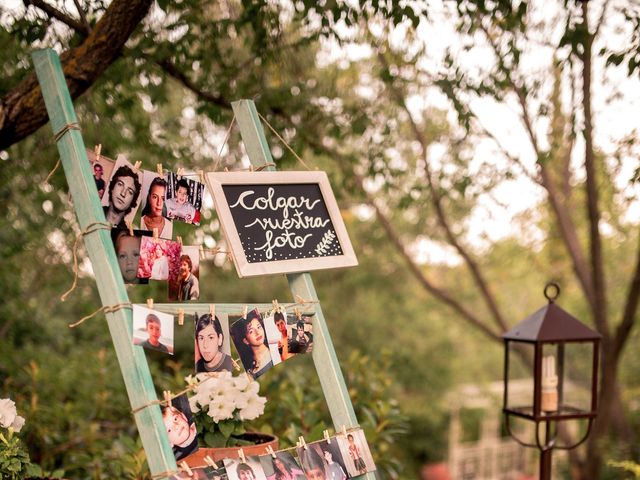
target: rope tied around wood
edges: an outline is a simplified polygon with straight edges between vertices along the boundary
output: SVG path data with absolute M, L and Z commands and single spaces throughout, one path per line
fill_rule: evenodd
M 87 320 L 93 317 L 102 312 L 106 314 L 107 313 L 114 313 L 119 310 L 125 308 L 132 308 L 132 304 L 129 302 L 125 302 L 117 304 L 104 306 L 92 313 L 82 318 L 75 323 L 69 324 L 69 328 L 74 328 L 78 326 Z
M 81 129 L 77 122 L 73 122 L 63 126 L 60 131 L 54 134 L 54 140 L 56 143 L 60 141 L 63 136 L 68 132 L 72 130 L 76 130 L 80 131 Z M 61 163 L 59 158 L 53 168 L 47 176 L 44 181 L 45 184 L 48 184 L 50 179 L 57 170 Z

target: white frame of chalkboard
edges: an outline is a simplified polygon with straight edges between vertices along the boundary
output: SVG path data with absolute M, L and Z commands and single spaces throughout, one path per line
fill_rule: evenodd
M 334 196 L 326 173 L 317 171 L 282 171 L 280 172 L 210 172 L 206 174 L 206 180 L 213 197 L 216 210 L 225 237 L 233 256 L 237 272 L 240 278 L 263 275 L 286 273 L 296 273 L 314 270 L 356 266 L 358 262 Z M 223 189 L 223 185 L 259 184 L 264 185 L 297 184 L 318 184 L 318 186 L 344 255 L 286 260 L 278 260 L 253 263 L 248 262 Z

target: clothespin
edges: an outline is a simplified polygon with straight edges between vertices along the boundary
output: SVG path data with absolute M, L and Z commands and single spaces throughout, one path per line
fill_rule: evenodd
M 272 299 L 273 311 L 276 313 L 280 311 L 280 307 L 277 299 L 274 299 L 273 301 Z
M 238 362 L 232 356 L 231 359 L 235 369 L 237 370 L 241 370 L 241 368 Z
M 296 302 L 299 304 L 304 305 L 306 302 L 306 300 L 302 297 L 299 295 L 295 295 Z
M 328 430 L 324 430 L 323 433 L 323 435 L 328 444 L 332 443 L 331 442 L 331 439 Z
M 229 171 L 228 167 L 224 167 L 224 172 L 229 172 Z
M 178 311 L 178 323 L 180 326 L 184 325 L 184 310 L 181 308 L 179 308 Z
M 141 166 L 142 162 L 140 161 L 136 161 L 133 167 L 133 172 L 137 174 Z
M 185 472 L 191 477 L 193 476 L 193 473 L 185 460 L 180 463 L 180 465 Z
M 346 425 L 343 425 L 342 428 L 342 433 L 345 437 L 347 436 L 347 432 Z
M 204 457 L 204 460 L 207 465 L 214 468 L 214 469 L 218 469 L 218 467 L 214 460 L 208 455 Z
M 153 228 L 153 238 L 154 240 L 158 240 L 159 238 L 159 231 L 157 227 L 155 228 Z
M 206 254 L 204 248 L 201 243 L 201 245 L 199 247 L 199 255 L 201 260 L 206 259 Z
M 163 392 L 164 402 L 165 402 L 167 406 L 171 406 L 172 403 L 171 392 L 167 390 L 166 390 L 164 391 Z
M 294 307 L 294 313 L 297 319 L 300 320 L 302 319 L 301 311 L 296 307 L 295 309 Z
M 124 222 L 128 230 L 130 236 L 134 236 L 133 227 L 132 222 L 128 220 Z
M 149 309 L 153 309 L 154 302 L 153 298 L 149 298 L 146 300 L 147 306 Z
M 277 458 L 272 446 L 270 445 L 269 444 L 266 448 L 267 455 L 268 454 L 270 454 L 274 459 Z
M 209 304 L 209 313 L 213 319 L 214 317 L 215 319 L 215 304 Z
M 176 240 L 178 244 L 183 245 L 182 239 L 181 236 L 176 236 Z
M 246 463 L 246 459 L 245 454 L 242 448 L 240 448 L 238 452 L 239 456 L 239 457 L 243 463 Z
M 184 177 L 184 168 L 178 168 L 176 174 L 177 178 L 180 179 L 183 175 Z
M 201 182 L 202 183 L 204 184 L 205 183 L 204 172 L 203 170 L 198 170 L 198 175 Z
M 95 157 L 95 161 L 98 162 L 100 159 L 102 146 L 101 144 L 97 144 L 94 148 Z
M 156 166 L 157 171 L 158 175 L 162 177 L 163 175 L 163 168 L 162 163 L 157 163 Z
M 243 308 L 242 314 L 242 318 L 245 318 L 246 320 L 248 311 L 248 307 L 246 304 Z
M 254 171 L 253 164 L 250 164 L 249 167 L 249 171 L 252 172 Z
M 307 449 L 307 445 L 305 441 L 303 436 L 299 436 L 299 440 L 300 444 L 305 450 Z

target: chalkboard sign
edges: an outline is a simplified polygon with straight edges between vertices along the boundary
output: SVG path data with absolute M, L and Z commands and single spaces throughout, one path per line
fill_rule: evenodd
M 234 258 L 239 277 L 279 273 L 289 273 L 357 265 L 357 261 L 325 172 L 216 172 L 207 174 L 207 179 L 214 198 L 217 213 Z

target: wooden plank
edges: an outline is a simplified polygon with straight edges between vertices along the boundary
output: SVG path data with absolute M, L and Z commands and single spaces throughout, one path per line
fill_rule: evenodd
M 344 426 L 349 427 L 359 425 L 356 417 L 323 313 L 320 304 L 316 303 L 316 314 L 313 319 L 314 345 L 312 355 L 334 426 L 335 430 L 340 430 Z M 231 104 L 241 132 L 242 137 L 249 158 L 254 167 L 257 167 L 274 162 L 254 102 L 250 100 L 240 100 Z M 288 274 L 287 277 L 294 299 L 297 294 L 305 300 L 319 301 L 311 276 L 308 272 L 297 274 Z M 372 472 L 356 477 L 373 480 L 377 477 Z M 268 167 L 264 170 L 275 171 L 274 167 Z
M 106 315 L 109 328 L 132 409 L 147 405 L 157 398 L 143 348 L 132 345 L 132 309 L 125 308 Z M 103 210 L 98 197 L 81 133 L 77 130 L 71 130 L 63 136 L 57 144 L 80 227 L 82 231 L 96 222 L 105 222 Z M 65 125 L 77 122 L 76 116 L 57 53 L 50 49 L 33 52 L 32 56 L 54 134 L 60 131 Z M 121 275 L 109 231 L 104 228 L 84 236 L 84 244 L 91 260 L 102 304 L 108 306 L 130 302 Z M 176 470 L 176 463 L 166 433 L 158 404 L 144 409 L 134 415 L 152 474 Z M 102 321 L 99 317 L 94 321 Z

